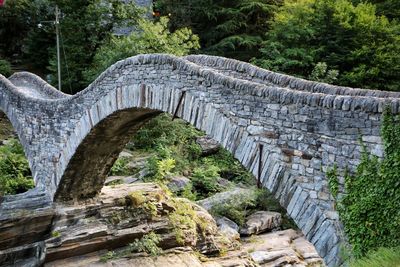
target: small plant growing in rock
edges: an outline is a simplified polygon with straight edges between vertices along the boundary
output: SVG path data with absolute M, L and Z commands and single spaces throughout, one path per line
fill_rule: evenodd
M 134 192 L 132 192 L 128 195 L 126 197 L 126 204 L 127 204 L 135 208 L 137 208 L 141 206 L 141 205 L 147 201 L 146 195 L 145 197 L 143 193 L 144 192 L 138 191 Z
M 142 237 L 141 239 L 137 240 L 136 239 L 133 243 L 129 244 L 129 248 L 133 253 L 133 251 L 140 252 L 144 252 L 152 256 L 156 256 L 160 254 L 163 250 L 158 246 L 161 240 L 161 237 L 157 234 L 153 232 L 150 232 Z
M 51 235 L 52 235 L 53 238 L 60 237 L 61 236 L 60 232 L 56 231 L 53 231 Z
M 118 254 L 114 251 L 110 251 L 108 252 L 104 255 L 100 257 L 100 261 L 103 262 L 107 262 L 109 260 L 114 259 L 118 257 Z
M 175 232 L 176 240 L 179 244 L 184 245 L 186 240 L 190 238 L 197 240 L 198 235 L 202 234 L 204 237 L 207 226 L 207 223 L 204 218 L 199 217 L 195 211 L 190 203 L 185 201 L 182 199 L 175 199 L 172 203 L 175 209 L 169 216 L 169 220 Z
M 328 179 L 328 183 L 330 191 L 335 200 L 336 200 L 339 192 L 339 183 L 337 171 L 337 165 L 335 164 L 332 168 L 328 170 L 326 175 Z

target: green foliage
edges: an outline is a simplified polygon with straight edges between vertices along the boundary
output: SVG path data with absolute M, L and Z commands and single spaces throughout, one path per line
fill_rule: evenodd
M 365 255 L 370 251 L 374 250 L 380 247 L 394 247 L 400 245 L 400 178 L 400 120 L 399 116 L 393 116 L 386 112 L 383 123 L 382 130 L 382 137 L 384 144 L 384 157 L 381 161 L 375 156 L 369 155 L 367 151 L 363 152 L 362 159 L 354 176 L 348 175 L 345 178 L 345 188 L 346 194 L 341 201 L 338 209 L 345 228 L 348 239 L 353 248 L 353 253 L 355 257 L 360 257 Z
M 309 77 L 310 80 L 327 83 L 334 83 L 337 79 L 339 72 L 336 70 L 328 70 L 328 65 L 324 62 L 318 62 L 315 66 L 311 73 Z
M 25 157 L 23 149 L 20 143 L 16 140 L 9 140 L 9 144 L 0 147 L 0 196 L 4 195 L 22 193 L 34 187 L 34 182 L 32 178 L 28 162 Z
M 186 185 L 182 191 L 177 195 L 184 198 L 186 198 L 192 201 L 196 201 L 197 199 L 197 193 L 198 192 L 194 191 L 192 183 L 188 183 L 190 184 Z
M 246 216 L 250 214 L 248 213 L 253 210 L 256 206 L 257 194 L 255 190 L 252 194 L 239 194 L 224 203 L 217 205 L 213 206 L 211 210 L 211 214 L 220 216 L 224 216 L 230 219 L 236 223 L 240 226 L 244 224 Z
M 0 7 L 0 54 L 7 57 L 11 57 L 15 55 L 21 55 L 24 42 L 30 30 L 37 27 L 38 19 L 36 15 L 37 13 L 37 4 L 41 2 L 40 0 L 33 1 L 31 0 L 14 0 L 10 1 L 6 1 L 4 6 Z
M 133 149 L 140 149 L 150 151 L 156 151 L 155 156 L 151 157 L 148 163 L 149 175 L 147 178 L 150 180 L 159 180 L 166 175 L 160 175 L 159 168 L 159 162 L 164 161 L 164 164 L 173 160 L 175 165 L 169 172 L 179 173 L 188 172 L 193 166 L 197 164 L 196 161 L 200 158 L 201 150 L 199 146 L 195 141 L 196 137 L 200 136 L 203 134 L 182 120 L 172 120 L 171 115 L 163 114 L 148 122 L 148 123 L 137 132 L 133 139 Z
M 131 255 L 132 253 L 143 252 L 152 256 L 157 256 L 161 254 L 163 250 L 159 246 L 161 239 L 159 235 L 154 232 L 146 233 L 142 238 L 138 239 L 131 243 L 129 245 L 127 248 L 117 251 L 110 251 L 103 255 L 100 259 L 101 262 L 107 262 L 107 261 L 124 257 Z
M 0 74 L 6 77 L 10 76 L 12 74 L 11 67 L 10 63 L 8 61 L 1 59 L 0 60 Z
M 195 241 L 201 233 L 203 236 L 207 227 L 207 223 L 204 218 L 199 216 L 196 212 L 191 203 L 183 199 L 173 199 L 171 203 L 174 207 L 174 211 L 169 214 L 169 221 L 175 232 L 176 240 L 179 244 L 184 245 L 187 238 L 191 238 Z
M 53 231 L 51 234 L 52 237 L 55 238 L 62 236 L 60 235 L 62 234 L 58 231 Z
M 212 164 L 205 164 L 200 167 L 196 167 L 193 171 L 191 178 L 196 193 L 199 197 L 204 198 L 216 193 L 220 191 L 220 187 L 218 183 L 220 169 Z
M 182 143 L 187 145 L 193 141 L 197 136 L 203 135 L 202 133 L 182 120 L 178 119 L 172 121 L 172 118 L 169 114 L 163 113 L 150 121 L 136 133 L 133 139 L 134 147 L 140 149 L 153 149 L 159 146 L 174 146 L 178 145 Z
M 220 177 L 227 179 L 236 183 L 242 183 L 246 185 L 255 185 L 255 180 L 252 174 L 245 169 L 238 160 L 235 159 L 230 152 L 225 149 L 220 148 L 217 153 L 206 158 L 207 159 L 202 162 L 206 164 L 214 165 L 219 168 L 219 173 Z
M 364 2 L 354 5 L 348 0 L 335 1 L 331 0 L 286 0 L 284 4 L 276 14 L 275 19 L 272 23 L 272 29 L 267 34 L 261 49 L 262 57 L 254 59 L 253 62 L 265 68 L 275 70 L 302 77 L 308 77 L 316 66 L 312 78 L 321 78 L 317 75 L 323 65 L 317 66 L 318 62 L 325 62 L 332 70 L 337 70 L 339 74 L 336 81 L 331 79 L 336 75 L 336 71 L 329 74 L 329 81 L 345 85 L 367 88 L 390 90 L 399 90 L 400 64 L 400 45 L 399 24 L 396 20 L 389 21 L 385 16 L 376 16 L 376 6 Z
M 368 1 L 360 0 L 353 0 L 352 2 L 357 4 L 363 2 L 367 2 L 376 5 L 378 15 L 383 15 L 390 19 L 395 19 L 399 20 L 400 18 L 400 1 L 396 0 L 366 0 Z
M 170 32 L 167 26 L 168 22 L 168 18 L 164 17 L 157 22 L 153 22 L 146 20 L 141 20 L 139 23 L 139 30 L 132 32 L 129 36 L 123 37 L 112 37 L 110 41 L 101 46 L 95 55 L 93 64 L 90 69 L 87 70 L 85 75 L 87 80 L 91 81 L 107 68 L 119 60 L 139 54 L 148 53 L 166 53 L 181 56 L 188 54 L 190 51 L 198 49 L 199 47 L 198 37 L 192 33 L 191 29 L 185 28 L 179 29 L 174 32 Z
M 167 177 L 171 175 L 173 170 L 175 167 L 175 161 L 174 159 L 169 157 L 170 158 L 162 159 L 158 160 L 160 161 L 156 161 L 156 168 L 155 173 L 153 176 L 154 179 L 160 181 Z
M 154 155 L 148 160 L 147 167 L 149 173 L 145 180 L 152 181 L 165 182 L 165 178 L 172 174 L 177 174 L 192 178 L 192 183 L 183 190 L 178 195 L 194 200 L 198 198 L 203 198 L 222 190 L 218 182 L 221 177 L 234 182 L 250 185 L 254 185 L 254 177 L 247 171 L 243 167 L 229 152 L 221 148 L 216 154 L 204 157 L 201 156 L 201 148 L 196 142 L 196 138 L 204 134 L 197 130 L 192 126 L 181 120 L 176 120 L 172 121 L 170 116 L 166 114 L 162 114 L 148 122 L 145 126 L 140 129 L 134 137 L 130 147 L 135 150 L 155 151 Z
M 367 256 L 350 263 L 349 267 L 399 267 L 400 265 L 400 247 L 389 249 L 391 248 L 379 248 L 378 250 L 371 253 Z
M 326 176 L 328 179 L 328 185 L 331 193 L 334 198 L 336 200 L 339 192 L 339 182 L 337 172 L 337 165 L 335 164 L 332 168 L 327 171 Z
M 194 33 L 198 34 L 201 40 L 201 44 L 203 48 L 202 52 L 240 59 L 247 60 L 258 55 L 258 48 L 264 34 L 269 28 L 269 20 L 271 19 L 273 12 L 282 2 L 281 0 L 249 0 L 233 1 L 219 0 L 215 1 L 203 0 L 157 0 L 155 3 L 155 9 L 160 11 L 164 15 L 169 15 L 171 20 L 171 29 L 176 29 L 182 27 L 189 27 L 193 29 Z
M 154 232 L 150 232 L 142 237 L 141 239 L 137 240 L 136 239 L 133 243 L 129 244 L 129 248 L 131 251 L 144 252 L 152 256 L 156 256 L 160 254 L 163 250 L 158 246 L 161 240 L 160 236 Z
M 130 168 L 127 166 L 129 162 L 127 158 L 118 158 L 114 163 L 110 171 L 110 175 L 113 176 L 123 176 L 130 175 L 134 174 L 134 171 Z
M 75 1 L 63 0 L 49 0 L 51 5 L 58 5 L 63 15 L 60 24 L 60 29 L 62 34 L 63 52 L 65 49 L 66 58 L 62 57 L 62 71 L 64 74 L 63 83 L 63 87 L 72 93 L 76 92 L 87 86 L 87 82 L 83 76 L 83 72 L 90 67 L 97 49 L 109 41 L 112 35 L 114 29 L 120 26 L 128 25 L 136 25 L 141 13 L 134 3 L 127 3 L 117 0 L 107 1 L 111 4 L 106 4 L 101 0 L 79 0 Z M 51 49 L 50 65 L 48 68 L 52 74 L 51 80 L 53 84 L 57 84 L 57 66 L 56 53 L 55 49 Z M 65 68 L 68 64 L 68 70 Z

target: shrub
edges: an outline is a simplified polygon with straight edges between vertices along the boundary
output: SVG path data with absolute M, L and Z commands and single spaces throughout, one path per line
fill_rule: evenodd
M 187 144 L 194 140 L 197 137 L 202 135 L 202 133 L 182 120 L 178 119 L 173 121 L 171 115 L 163 113 L 150 121 L 136 133 L 133 139 L 134 147 L 141 149 L 154 149 L 160 146 L 173 146 L 181 144 Z
M 8 144 L 0 147 L 0 195 L 15 194 L 22 193 L 34 187 L 34 182 L 32 178 L 31 173 L 27 159 L 26 159 L 21 145 L 16 139 L 11 139 Z
M 219 168 L 213 165 L 209 164 L 205 164 L 200 167 L 195 168 L 191 177 L 192 182 L 194 188 L 200 197 L 206 197 L 212 194 L 216 193 L 220 191 L 220 187 L 218 183 L 218 179 L 220 178 L 219 173 Z
M 248 185 L 255 185 L 255 181 L 254 176 L 243 167 L 239 161 L 234 158 L 230 152 L 225 149 L 219 149 L 218 153 L 214 155 L 209 156 L 206 163 L 212 164 L 216 166 L 220 169 L 219 173 L 221 177 L 237 183 L 242 183 Z
M 118 158 L 115 162 L 110 171 L 109 175 L 114 176 L 121 176 L 132 175 L 133 173 L 131 169 L 127 166 L 128 162 L 128 159 L 124 158 Z

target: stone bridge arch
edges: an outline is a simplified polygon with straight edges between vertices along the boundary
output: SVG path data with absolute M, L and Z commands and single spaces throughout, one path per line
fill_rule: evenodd
M 329 266 L 340 264 L 339 247 L 343 237 L 339 220 L 333 209 L 325 175 L 326 169 L 336 164 L 340 167 L 354 169 L 361 157 L 361 146 L 358 139 L 361 135 L 366 145 L 377 156 L 383 156 L 380 135 L 381 115 L 386 105 L 395 113 L 399 113 L 399 93 L 347 88 L 307 81 L 263 70 L 246 63 L 224 58 L 205 56 L 189 56 L 185 58 L 157 54 L 136 56 L 116 63 L 102 74 L 85 90 L 73 96 L 58 92 L 38 77 L 28 73 L 19 73 L 7 79 L 0 77 L 0 107 L 13 121 L 27 154 L 37 187 L 26 196 L 40 196 L 41 202 L 49 203 L 83 199 L 93 197 L 100 191 L 107 173 L 129 136 L 150 118 L 162 112 L 175 113 L 180 117 L 208 134 L 228 150 L 251 172 L 257 177 L 259 169 L 262 184 L 273 193 Z M 15 201 L 16 197 L 10 197 L 0 205 L 5 208 L 5 203 Z M 264 147 L 260 155 L 259 145 Z

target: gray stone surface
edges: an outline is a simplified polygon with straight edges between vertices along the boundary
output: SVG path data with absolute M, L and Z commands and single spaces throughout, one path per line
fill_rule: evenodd
M 196 143 L 200 146 L 202 151 L 202 155 L 205 156 L 214 154 L 219 151 L 220 146 L 218 142 L 207 136 L 203 136 L 205 137 L 201 137 L 197 138 Z
M 236 223 L 229 219 L 225 217 L 220 217 L 215 219 L 220 233 L 222 234 L 230 240 L 232 241 L 241 239 L 240 238 L 239 230 L 239 226 Z
M 278 228 L 281 226 L 282 218 L 281 214 L 276 212 L 264 211 L 257 211 L 246 218 L 245 224 L 241 227 L 240 232 L 241 235 L 249 236 L 255 234 L 257 234 L 273 230 Z
M 16 73 L 8 79 L 0 75 L 0 108 L 12 123 L 24 148 L 37 187 L 24 195 L 4 197 L 0 205 L 0 215 L 7 214 L 18 208 L 32 209 L 60 202 L 84 200 L 96 196 L 102 187 L 109 170 L 129 138 L 149 119 L 162 112 L 174 113 L 182 92 L 187 91 L 182 104 L 178 110 L 178 116 L 200 129 L 228 150 L 256 177 L 260 166 L 262 184 L 273 192 L 283 207 L 287 208 L 297 224 L 303 226 L 307 235 L 330 266 L 340 263 L 338 248 L 342 238 L 342 230 L 335 217 L 325 215 L 333 210 L 333 199 L 329 192 L 326 171 L 336 163 L 339 169 L 354 171 L 361 158 L 362 148 L 358 140 L 362 136 L 366 147 L 378 156 L 382 156 L 382 145 L 380 134 L 383 111 L 386 105 L 396 114 L 400 113 L 400 93 L 348 88 L 308 81 L 264 70 L 236 60 L 202 55 L 179 58 L 169 55 L 156 54 L 152 55 L 140 55 L 117 62 L 102 74 L 85 90 L 73 96 L 59 92 L 37 76 L 29 73 Z M 262 165 L 258 166 L 260 143 L 264 146 L 262 157 Z M 307 216 L 313 218 L 312 223 L 305 220 Z M 326 245 L 321 243 L 320 239 L 330 241 Z M 311 205 L 315 205 L 315 210 L 310 212 Z M 339 193 L 343 193 L 342 181 Z
M 169 181 L 167 185 L 169 189 L 173 192 L 178 192 L 184 190 L 184 188 L 190 184 L 191 183 L 190 179 L 184 176 L 171 176 L 173 177 L 169 177 L 168 180 Z

